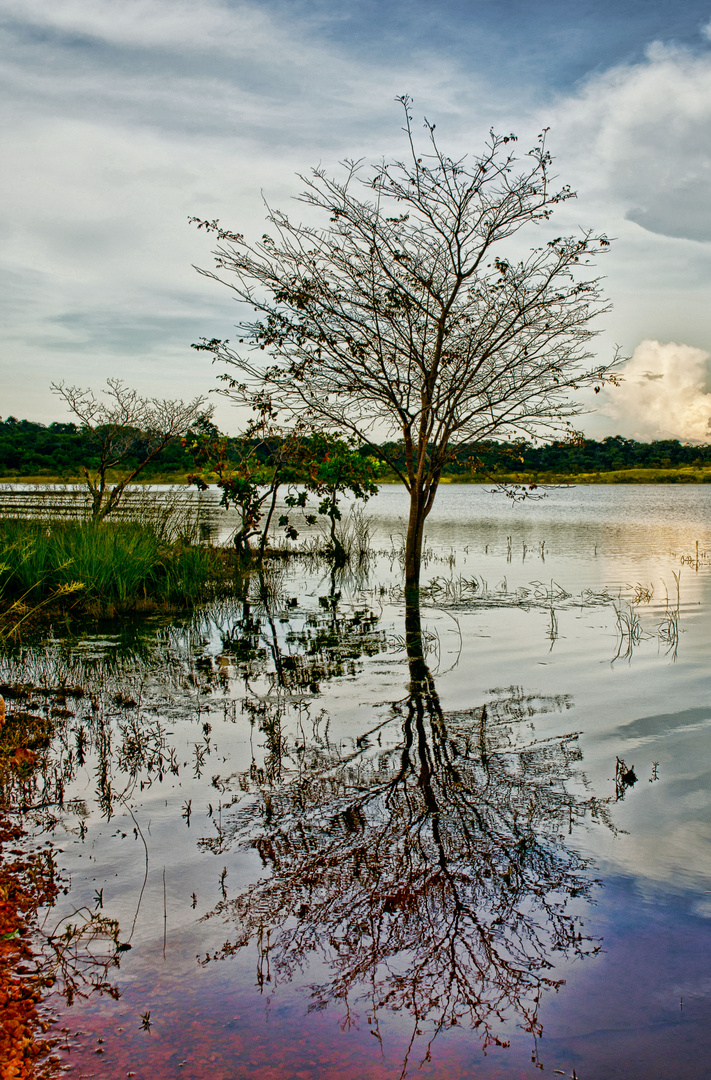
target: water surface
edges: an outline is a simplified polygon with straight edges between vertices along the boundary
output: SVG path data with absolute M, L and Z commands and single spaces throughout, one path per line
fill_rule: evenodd
M 389 487 L 368 504 L 374 553 L 367 564 L 334 576 L 321 562 L 301 560 L 253 576 L 244 595 L 172 625 L 62 637 L 3 660 L 2 682 L 82 686 L 83 697 L 69 697 L 42 777 L 28 794 L 35 828 L 49 832 L 72 883 L 52 920 L 84 907 L 118 919 L 126 949 L 104 974 L 118 996 L 91 992 L 62 1007 L 66 1060 L 76 1076 L 211 1077 L 516 1077 L 560 1074 L 587 1080 L 697 1078 L 708 1076 L 711 994 L 711 689 L 708 671 L 711 490 L 699 487 L 601 486 L 554 490 L 544 499 L 513 503 L 480 487 L 443 486 L 427 531 L 422 617 L 427 677 L 412 687 L 400 580 L 406 497 Z

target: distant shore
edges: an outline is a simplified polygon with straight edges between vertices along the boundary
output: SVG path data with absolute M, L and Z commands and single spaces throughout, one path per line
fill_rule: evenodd
M 532 485 L 635 484 L 696 484 L 711 483 L 711 467 L 698 467 L 688 466 L 676 468 L 635 468 L 594 472 L 566 473 L 540 472 L 524 472 L 506 473 L 495 471 L 488 473 L 445 473 L 440 482 L 445 484 L 510 485 Z M 84 478 L 80 476 L 35 475 L 31 476 L 8 475 L 0 477 L 0 485 L 84 485 Z M 162 484 L 187 486 L 187 473 L 159 473 L 135 481 L 139 485 Z M 391 484 L 401 482 L 392 474 L 379 479 L 379 484 Z M 115 482 L 122 477 L 118 475 L 109 477 L 109 482 Z M 219 478 L 207 476 L 215 484 Z

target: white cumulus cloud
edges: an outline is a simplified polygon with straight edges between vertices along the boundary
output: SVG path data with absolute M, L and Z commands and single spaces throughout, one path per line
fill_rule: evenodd
M 575 95 L 560 99 L 557 114 L 550 118 L 553 133 L 564 140 L 567 155 L 573 153 L 579 160 L 579 184 L 581 191 L 594 189 L 609 204 L 614 203 L 625 218 L 653 234 L 702 242 L 711 241 L 711 202 L 708 196 L 711 179 L 711 51 L 703 46 L 697 50 L 654 42 L 648 48 L 643 61 L 617 65 L 589 77 Z
M 617 420 L 620 433 L 642 440 L 670 438 L 692 443 L 706 441 L 711 437 L 711 394 L 707 390 L 709 352 L 688 345 L 647 340 L 638 345 L 623 371 L 624 382 L 618 387 L 607 391 L 606 414 Z

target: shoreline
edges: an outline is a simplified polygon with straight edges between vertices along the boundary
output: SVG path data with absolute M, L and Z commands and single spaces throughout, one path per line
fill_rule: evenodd
M 588 473 L 555 473 L 549 472 L 493 473 L 489 475 L 455 474 L 444 474 L 440 480 L 440 484 L 493 485 L 519 485 L 555 486 L 566 485 L 665 484 L 669 483 L 698 484 L 711 483 L 711 468 L 690 467 L 677 468 L 637 468 Z M 74 485 L 85 486 L 83 477 L 49 475 L 13 476 L 0 476 L 0 485 L 27 485 L 36 487 Z M 175 474 L 165 473 L 134 481 L 131 486 L 171 485 L 189 487 L 186 474 Z M 378 480 L 379 486 L 400 484 L 396 477 L 389 476 Z M 109 484 L 120 481 L 120 476 L 107 477 Z M 216 485 L 218 477 L 208 475 L 208 479 Z

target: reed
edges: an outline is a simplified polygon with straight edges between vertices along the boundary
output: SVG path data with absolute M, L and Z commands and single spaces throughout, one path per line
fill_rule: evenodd
M 151 524 L 124 521 L 102 523 L 0 518 L 0 601 L 4 607 L 20 603 L 30 608 L 53 596 L 71 598 L 71 607 L 88 614 L 107 615 L 133 610 L 150 610 L 157 606 L 190 607 L 223 591 L 233 581 L 234 561 L 229 552 L 206 545 L 192 544 L 183 539 L 167 539 Z

